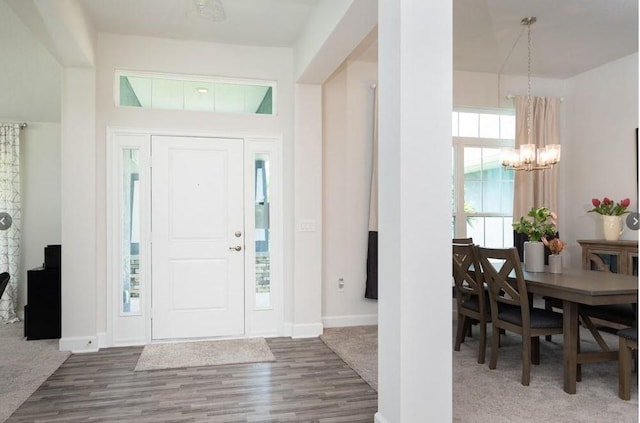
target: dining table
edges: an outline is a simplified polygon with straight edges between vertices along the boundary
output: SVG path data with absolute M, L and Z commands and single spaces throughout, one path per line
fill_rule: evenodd
M 638 303 L 638 277 L 607 272 L 578 269 L 563 269 L 561 273 L 550 273 L 546 268 L 544 272 L 529 272 L 523 271 L 528 292 L 537 295 L 552 297 L 562 301 L 563 311 L 563 349 L 564 391 L 570 394 L 576 394 L 578 365 L 582 363 L 618 359 L 618 351 L 584 352 L 579 352 L 579 310 L 581 305 L 604 305 Z

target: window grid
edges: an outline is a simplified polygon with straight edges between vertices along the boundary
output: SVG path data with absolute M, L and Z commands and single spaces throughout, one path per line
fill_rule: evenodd
M 514 172 L 503 169 L 500 163 L 500 149 L 515 146 L 515 116 L 513 110 L 479 109 L 455 109 L 452 116 L 453 154 L 454 171 L 452 189 L 453 206 L 452 211 L 452 221 L 453 235 L 457 237 L 473 237 L 476 243 L 490 247 L 508 247 L 513 245 L 512 226 L 513 180 Z

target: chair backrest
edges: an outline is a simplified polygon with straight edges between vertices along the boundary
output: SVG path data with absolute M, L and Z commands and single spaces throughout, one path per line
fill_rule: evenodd
M 10 274 L 7 272 L 2 272 L 4 273 L 0 273 L 0 298 L 1 298 L 9 282 L 10 278 Z
M 452 240 L 452 244 L 472 245 L 473 243 L 473 239 L 471 238 L 453 238 Z
M 456 290 L 456 297 L 458 309 L 462 306 L 463 301 L 473 295 L 477 294 L 481 313 L 484 313 L 485 296 L 484 287 L 484 280 L 474 244 L 452 244 L 452 258 L 453 274 Z
M 529 326 L 529 299 L 519 257 L 516 248 L 496 249 L 477 247 L 477 251 L 485 279 L 489 287 L 489 291 L 491 306 L 492 318 L 497 320 L 498 308 L 498 303 L 513 305 L 521 307 L 522 312 L 523 324 Z

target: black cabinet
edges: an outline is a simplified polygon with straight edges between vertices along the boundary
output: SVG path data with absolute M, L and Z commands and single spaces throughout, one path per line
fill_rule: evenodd
M 27 271 L 27 304 L 25 307 L 25 315 L 24 330 L 27 340 L 48 339 L 55 339 L 61 337 L 61 272 L 59 267 L 57 268 L 40 268 L 32 269 Z

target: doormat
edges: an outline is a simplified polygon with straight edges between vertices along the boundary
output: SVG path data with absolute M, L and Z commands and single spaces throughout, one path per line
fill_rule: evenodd
M 134 371 L 141 371 L 190 367 L 211 366 L 233 364 L 276 361 L 265 339 L 261 338 L 248 339 L 189 342 L 154 344 L 145 345 Z

